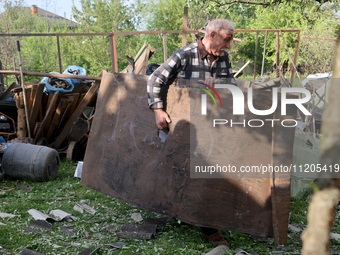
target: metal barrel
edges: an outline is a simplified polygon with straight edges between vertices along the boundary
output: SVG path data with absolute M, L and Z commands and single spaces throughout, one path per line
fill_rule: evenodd
M 4 174 L 6 176 L 19 179 L 30 179 L 36 181 L 48 181 L 53 179 L 57 176 L 59 168 L 59 163 L 60 161 L 58 152 L 54 149 L 45 146 L 41 146 L 29 144 L 19 143 L 12 143 L 4 153 L 2 160 L 2 165 L 1 167 Z

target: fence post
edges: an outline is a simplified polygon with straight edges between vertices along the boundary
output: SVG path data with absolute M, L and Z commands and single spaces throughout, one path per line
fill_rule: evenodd
M 297 38 L 295 51 L 294 58 L 294 63 L 291 74 L 291 86 L 293 86 L 293 82 L 295 74 L 295 70 L 297 59 L 298 53 L 300 42 L 300 29 L 297 34 Z
M 280 77 L 280 73 L 279 66 L 280 62 L 279 57 L 279 32 L 276 32 L 276 76 L 277 78 Z
M 182 47 L 186 46 L 187 42 L 187 34 L 188 26 L 187 28 L 188 20 L 188 7 L 184 7 L 184 13 L 183 22 L 183 26 L 182 43 Z
M 167 43 L 166 38 L 166 34 L 165 32 L 162 34 L 163 38 L 163 49 L 164 63 L 167 59 Z
M 59 36 L 56 36 L 57 40 L 57 47 L 58 53 L 59 67 L 59 72 L 62 73 L 62 65 L 61 58 L 60 49 Z
M 115 35 L 113 31 L 112 34 L 110 36 L 110 40 L 111 56 L 112 72 L 112 73 L 117 72 L 118 72 L 118 63 L 116 49 Z

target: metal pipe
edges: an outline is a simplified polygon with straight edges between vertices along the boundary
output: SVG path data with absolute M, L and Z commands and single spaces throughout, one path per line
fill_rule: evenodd
M 0 34 L 0 36 L 10 37 L 31 36 L 109 36 L 113 34 L 111 33 L 36 33 L 32 34 L 28 33 L 10 33 L 8 34 Z M 120 31 L 112 32 L 116 35 L 127 35 L 148 34 L 160 34 L 164 33 L 171 34 L 171 33 L 176 34 L 182 34 L 184 30 L 175 30 L 173 31 Z M 279 29 L 262 29 L 258 30 L 250 29 L 237 29 L 233 32 L 237 33 L 258 32 L 278 32 L 281 30 Z M 301 30 L 297 29 L 283 29 L 280 31 L 285 32 L 298 32 Z M 187 33 L 198 33 L 203 32 L 200 30 L 187 30 Z
M 256 37 L 255 52 L 254 67 L 254 81 L 256 77 L 256 70 L 257 60 L 258 44 L 258 33 L 260 32 L 256 32 Z
M 163 52 L 164 62 L 166 61 L 168 57 L 167 56 L 167 44 L 166 37 L 166 33 L 164 33 L 163 35 L 162 33 L 163 39 Z
M 21 85 L 23 94 L 24 108 L 25 112 L 26 122 L 28 137 L 31 138 L 31 134 L 30 129 L 29 120 L 27 107 L 27 103 L 25 89 L 24 80 L 24 76 L 22 68 L 21 52 L 20 49 L 20 43 L 21 42 L 17 41 L 17 47 L 19 58 L 20 75 L 21 77 Z
M 23 75 L 32 76 L 48 77 L 63 78 L 75 79 L 92 80 L 101 81 L 101 77 L 84 76 L 78 75 L 59 74 L 55 73 L 46 73 L 30 72 L 22 71 Z M 18 75 L 22 74 L 18 71 L 2 70 L 0 70 L 0 74 L 13 75 Z
M 182 47 L 186 46 L 187 42 L 187 38 L 188 18 L 188 7 L 184 7 L 183 25 L 182 38 Z
M 112 45 L 113 49 L 114 61 L 114 72 L 118 73 L 118 66 L 117 51 L 116 47 L 115 32 L 112 32 Z
M 267 37 L 268 31 L 266 31 L 265 36 L 264 48 L 263 55 L 262 63 L 261 72 L 261 77 L 262 79 L 264 69 L 265 55 L 266 51 Z
M 300 44 L 300 32 L 297 33 L 297 38 L 295 50 L 294 59 L 294 65 L 292 69 L 291 76 L 291 84 L 293 87 L 293 83 L 295 75 L 295 67 L 297 62 L 297 58 Z
M 277 78 L 280 76 L 280 72 L 279 63 L 280 65 L 279 61 L 280 63 L 279 55 L 280 57 L 279 50 L 280 45 L 279 40 L 279 32 L 276 32 L 276 76 Z
M 300 83 L 301 84 L 302 84 L 301 79 L 294 63 L 294 60 L 293 60 L 289 50 L 289 48 L 286 42 L 282 32 L 281 31 L 281 35 L 283 39 L 283 41 L 285 44 L 290 60 L 292 63 L 294 69 L 299 79 Z
M 62 65 L 61 58 L 60 49 L 59 36 L 56 36 L 57 40 L 57 46 L 58 54 L 59 66 L 59 70 L 61 74 L 62 72 Z
M 114 66 L 115 66 L 114 57 L 115 56 L 114 53 L 113 37 L 113 33 L 111 33 L 110 37 L 109 35 L 110 45 L 111 61 L 111 67 L 112 65 L 111 72 L 114 73 L 114 69 L 115 71 Z

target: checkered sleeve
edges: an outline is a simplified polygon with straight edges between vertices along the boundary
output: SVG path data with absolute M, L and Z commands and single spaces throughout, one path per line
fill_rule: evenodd
M 181 50 L 178 50 L 171 55 L 168 59 L 151 74 L 148 80 L 147 86 L 148 100 L 148 104 L 151 109 L 163 108 L 163 102 L 161 98 L 161 88 L 165 86 L 169 86 L 174 80 L 182 69 L 186 62 L 185 56 Z

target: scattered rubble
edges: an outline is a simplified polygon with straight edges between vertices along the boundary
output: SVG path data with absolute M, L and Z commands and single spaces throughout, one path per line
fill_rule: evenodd
M 79 213 L 84 213 L 84 211 L 85 211 L 93 215 L 97 214 L 96 213 L 96 210 L 85 203 L 87 201 L 81 200 L 80 203 L 76 203 L 74 207 L 72 208 L 76 211 L 81 212 Z
M 132 212 L 131 217 L 134 221 L 139 222 L 143 221 L 143 219 L 140 213 L 133 213 Z

